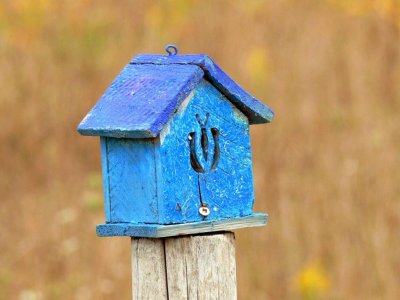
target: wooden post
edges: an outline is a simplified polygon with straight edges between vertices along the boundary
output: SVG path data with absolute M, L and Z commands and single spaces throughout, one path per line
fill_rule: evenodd
M 235 250 L 235 235 L 231 232 L 224 232 L 215 234 L 174 237 L 153 239 L 149 238 L 132 238 L 132 279 L 133 299 L 155 299 L 159 300 L 168 299 L 180 300 L 193 299 L 237 299 Z

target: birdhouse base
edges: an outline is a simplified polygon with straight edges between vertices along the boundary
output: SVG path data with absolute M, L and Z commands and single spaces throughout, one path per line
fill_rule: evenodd
M 96 230 L 97 235 L 101 237 L 116 236 L 142 237 L 157 238 L 185 235 L 189 235 L 201 233 L 229 231 L 242 228 L 262 226 L 267 224 L 268 215 L 266 214 L 256 213 L 248 216 L 235 218 L 215 220 L 187 223 L 163 225 L 156 224 L 134 223 L 110 223 L 97 225 Z

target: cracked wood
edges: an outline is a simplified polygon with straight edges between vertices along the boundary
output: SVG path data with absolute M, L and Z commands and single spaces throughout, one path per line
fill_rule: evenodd
M 201 235 L 160 239 L 141 238 L 132 240 L 132 255 L 133 299 L 172 299 L 176 300 L 193 299 L 237 299 L 236 282 L 235 239 L 234 234 L 229 232 L 210 235 Z

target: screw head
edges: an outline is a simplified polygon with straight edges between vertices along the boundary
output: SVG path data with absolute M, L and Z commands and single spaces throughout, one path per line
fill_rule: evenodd
M 203 206 L 202 204 L 199 208 L 199 212 L 202 216 L 206 217 L 210 214 L 210 210 L 208 206 L 203 204 Z

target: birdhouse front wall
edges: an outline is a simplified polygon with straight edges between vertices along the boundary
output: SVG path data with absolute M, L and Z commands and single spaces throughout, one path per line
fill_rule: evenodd
M 254 195 L 249 125 L 247 117 L 232 104 L 228 99 L 206 80 L 202 80 L 194 90 L 180 106 L 161 133 L 159 153 L 160 169 L 158 192 L 159 201 L 161 201 L 160 221 L 164 224 L 230 218 L 251 215 L 254 201 Z M 210 213 L 206 218 L 198 212 L 201 205 L 209 207 Z

